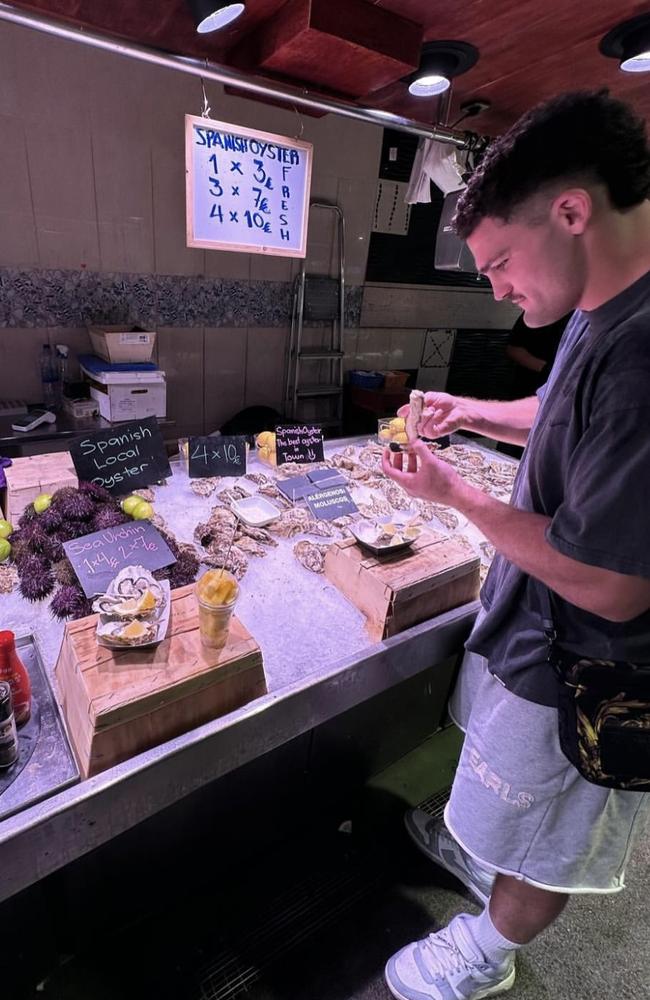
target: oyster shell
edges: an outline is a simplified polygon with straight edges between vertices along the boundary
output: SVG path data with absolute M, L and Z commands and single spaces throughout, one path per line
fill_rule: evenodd
M 127 622 L 112 620 L 98 623 L 97 630 L 97 635 L 112 642 L 117 642 L 132 646 L 145 644 L 155 640 L 157 633 L 157 624 L 153 621 L 145 621 L 138 619 L 133 619 Z
M 294 555 L 304 568 L 318 574 L 323 573 L 325 556 L 328 550 L 329 546 L 310 542 L 311 541 L 299 541 L 294 547 Z
M 105 594 L 97 597 L 93 603 L 93 610 L 107 616 L 123 619 L 130 619 L 157 616 L 164 602 L 164 591 L 160 584 L 148 570 L 141 566 L 129 566 L 120 571 L 110 584 Z
M 282 513 L 279 519 L 273 522 L 268 529 L 273 533 L 291 539 L 294 535 L 308 532 L 314 520 L 307 509 L 296 507 Z
M 208 497 L 212 495 L 217 487 L 219 481 L 218 478 L 210 478 L 192 479 L 190 482 L 190 488 L 193 493 L 199 496 Z
M 239 549 L 243 552 L 256 557 L 266 557 L 268 554 L 268 549 L 251 537 L 246 536 L 239 539 L 237 545 Z

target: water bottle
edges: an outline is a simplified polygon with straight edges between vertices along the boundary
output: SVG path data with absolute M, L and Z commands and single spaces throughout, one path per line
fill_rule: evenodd
M 40 365 L 41 367 L 41 378 L 43 398 L 43 403 L 46 409 L 52 410 L 56 405 L 56 399 L 57 369 L 51 351 L 50 344 L 45 344 L 42 348 Z
M 65 394 L 65 387 L 68 380 L 67 375 L 67 364 L 69 352 L 68 346 L 63 344 L 56 344 L 56 372 L 57 376 L 56 389 L 56 405 L 60 408 L 63 404 L 63 398 Z

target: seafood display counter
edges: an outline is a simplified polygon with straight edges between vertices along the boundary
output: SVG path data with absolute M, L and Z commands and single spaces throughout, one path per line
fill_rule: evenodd
M 355 522 L 383 526 L 397 522 L 403 535 L 410 528 L 454 536 L 480 557 L 482 578 L 491 558 L 490 548 L 467 521 L 448 508 L 410 498 L 380 473 L 380 445 L 364 438 L 327 442 L 322 468 L 334 468 L 344 475 L 359 512 L 352 518 L 316 521 L 303 506 L 294 506 L 278 488 L 276 480 L 295 470 L 275 468 L 250 453 L 246 478 L 190 480 L 182 460 L 172 461 L 173 478 L 148 492 L 154 508 L 153 523 L 169 534 L 188 558 L 191 551 L 207 568 L 225 564 L 240 583 L 236 615 L 262 650 L 267 692 L 240 707 L 149 749 L 71 787 L 65 787 L 0 821 L 0 902 L 200 788 L 460 652 L 479 606 L 475 599 L 381 640 L 372 632 L 362 611 L 344 597 L 323 572 L 327 547 L 347 539 Z M 53 685 L 65 624 L 53 617 L 48 599 L 30 603 L 7 585 L 0 597 L 3 629 L 36 635 L 46 674 Z M 458 438 L 441 455 L 476 485 L 505 500 L 509 496 L 517 465 L 513 461 Z M 233 541 L 234 507 L 250 496 L 277 504 L 281 514 L 274 524 L 256 528 L 239 521 Z

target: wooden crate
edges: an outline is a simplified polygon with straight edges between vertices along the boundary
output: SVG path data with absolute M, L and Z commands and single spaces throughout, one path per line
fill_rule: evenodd
M 325 559 L 325 574 L 368 618 L 369 630 L 374 639 L 386 638 L 445 611 L 476 599 L 480 587 L 479 572 L 480 560 L 468 542 L 425 529 L 412 547 L 404 552 L 376 557 L 364 550 L 351 538 L 331 545 Z
M 69 452 L 59 452 L 13 459 L 11 466 L 5 469 L 7 487 L 3 505 L 7 519 L 15 524 L 26 507 L 41 493 L 53 493 L 65 486 L 77 487 L 78 481 L 77 474 Z
M 260 648 L 240 621 L 232 617 L 228 643 L 222 651 L 207 649 L 200 642 L 194 585 L 172 591 L 172 603 L 168 638 L 151 649 L 116 651 L 97 645 L 95 631 L 98 616 L 92 616 L 67 624 L 55 673 L 57 685 L 72 744 L 83 775 L 91 776 L 128 758 L 229 712 L 264 694 L 266 685 Z

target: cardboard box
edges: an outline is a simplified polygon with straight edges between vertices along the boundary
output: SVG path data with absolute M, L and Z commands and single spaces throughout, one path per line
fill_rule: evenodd
M 89 333 L 94 353 L 111 364 L 136 362 L 140 363 L 151 361 L 156 338 L 156 332 L 137 329 L 125 331 L 124 326 L 89 326 Z
M 13 464 L 4 470 L 7 483 L 6 495 L 1 502 L 9 521 L 16 526 L 18 519 L 26 507 L 41 493 L 54 493 L 59 489 L 67 486 L 78 487 L 78 478 L 69 452 L 60 452 L 12 459 Z
M 55 672 L 56 682 L 72 745 L 84 777 L 90 776 L 233 710 L 267 693 L 261 650 L 255 640 L 236 617 L 232 617 L 227 645 L 219 651 L 205 647 L 200 643 L 197 606 L 193 584 L 172 592 L 172 603 L 168 637 L 154 648 L 113 650 L 98 645 L 96 641 L 96 615 L 67 624 Z
M 162 374 L 157 382 L 139 382 L 105 385 L 92 381 L 90 391 L 92 399 L 96 401 L 101 416 L 112 422 L 141 419 L 151 416 L 166 418 L 166 382 Z
M 333 543 L 325 556 L 325 575 L 345 596 L 367 616 L 369 632 L 375 640 L 386 638 L 453 608 L 472 601 L 478 597 L 480 584 L 479 575 L 480 559 L 467 541 L 425 529 L 412 546 L 404 552 L 375 557 L 351 539 Z
M 384 391 L 389 392 L 403 390 L 409 377 L 409 373 L 402 371 L 384 371 Z

